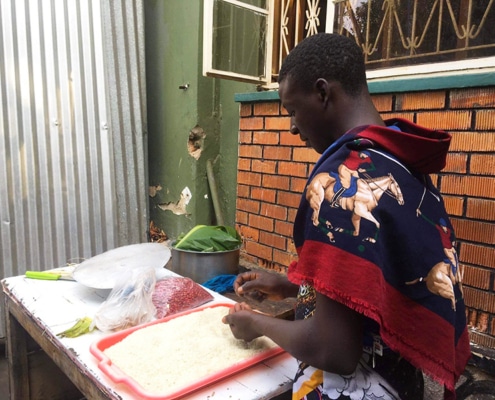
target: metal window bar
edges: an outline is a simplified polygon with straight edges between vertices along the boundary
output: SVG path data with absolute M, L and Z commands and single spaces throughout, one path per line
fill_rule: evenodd
M 495 0 L 367 0 L 275 0 L 273 56 L 272 74 L 275 80 L 282 62 L 292 48 L 305 37 L 325 30 L 325 25 L 333 26 L 333 31 L 354 37 L 356 41 L 363 49 L 368 69 L 370 70 L 388 67 L 462 60 L 491 56 L 495 56 Z M 333 24 L 326 21 L 327 7 L 335 7 Z
M 290 51 L 304 38 L 325 31 L 327 0 L 275 0 L 274 27 L 273 54 L 272 75 L 276 78 L 282 62 Z
M 354 37 L 363 49 L 369 69 L 421 63 L 451 61 L 495 55 L 495 30 L 492 25 L 495 20 L 495 0 L 476 1 L 470 0 L 429 0 L 415 1 L 397 0 L 369 1 L 359 2 L 349 0 L 336 3 L 336 18 L 334 27 L 337 32 Z

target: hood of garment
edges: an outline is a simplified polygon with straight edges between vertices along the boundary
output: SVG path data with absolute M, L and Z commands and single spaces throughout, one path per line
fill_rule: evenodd
M 433 130 L 417 125 L 409 121 L 399 118 L 385 120 L 386 127 L 375 125 L 359 127 L 352 130 L 357 138 L 369 139 L 375 144 L 397 158 L 409 168 L 423 174 L 437 173 L 445 167 L 447 155 L 452 136 L 445 131 Z

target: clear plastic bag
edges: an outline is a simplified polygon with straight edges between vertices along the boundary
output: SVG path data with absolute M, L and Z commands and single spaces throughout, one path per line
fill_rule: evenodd
M 156 283 L 152 299 L 157 311 L 156 316 L 159 319 L 169 315 L 195 308 L 210 301 L 214 298 L 209 292 L 190 278 L 182 277 L 168 277 Z
M 156 276 L 154 268 L 150 267 L 141 267 L 139 268 L 131 268 L 125 271 L 119 278 L 107 299 L 102 304 L 95 314 L 94 323 L 99 330 L 104 331 L 116 331 L 142 324 L 150 321 L 155 317 L 156 309 L 152 301 L 152 297 L 156 281 Z

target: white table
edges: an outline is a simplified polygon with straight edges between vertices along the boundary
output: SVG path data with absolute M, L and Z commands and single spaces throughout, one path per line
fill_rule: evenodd
M 97 367 L 97 361 L 89 352 L 90 344 L 102 337 L 105 333 L 97 331 L 75 338 L 58 338 L 57 334 L 72 326 L 78 318 L 86 316 L 93 317 L 97 309 L 109 294 L 109 290 L 92 289 L 73 281 L 50 281 L 30 279 L 20 276 L 2 280 L 3 291 L 5 295 L 7 336 L 7 353 L 9 368 L 10 396 L 11 400 L 71 398 L 80 399 L 82 395 L 89 400 L 106 399 L 138 399 L 125 384 L 115 384 Z M 269 399 L 290 390 L 292 380 L 296 371 L 296 362 L 289 354 L 284 353 L 191 394 L 186 399 L 237 399 L 241 400 Z M 64 374 L 53 373 L 45 364 L 33 359 L 33 347 L 45 353 Z M 71 390 L 60 380 L 60 375 L 68 377 L 74 386 L 71 397 L 67 397 Z M 214 303 L 234 303 L 230 299 L 213 292 L 215 298 Z M 166 270 L 166 274 L 175 274 Z

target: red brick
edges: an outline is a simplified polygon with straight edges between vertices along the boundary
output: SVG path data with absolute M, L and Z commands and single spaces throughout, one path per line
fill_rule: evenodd
M 464 153 L 449 153 L 447 156 L 447 160 L 445 168 L 444 167 L 443 172 L 466 173 L 467 169 L 467 162 L 468 156 Z
M 251 144 L 252 142 L 252 132 L 250 131 L 240 131 L 239 134 L 239 143 L 242 144 Z
M 273 248 L 276 248 L 285 250 L 286 248 L 286 238 L 280 235 L 275 234 L 262 231 L 260 233 L 260 243 L 263 244 L 267 245 Z
M 495 109 L 492 109 L 488 110 L 481 110 L 476 112 L 476 120 L 475 129 L 478 130 L 495 130 Z
M 246 239 L 251 240 L 257 242 L 259 239 L 259 230 L 252 227 L 243 225 L 238 228 L 238 231 L 240 235 L 243 239 Z
M 290 190 L 297 193 L 302 194 L 306 186 L 307 179 L 293 178 L 291 179 Z
M 486 290 L 490 290 L 490 279 L 492 272 L 491 270 L 476 267 L 468 266 L 464 266 L 464 274 L 463 281 L 464 285 L 472 286 L 478 289 Z
M 240 256 L 241 260 L 246 262 L 250 264 L 256 265 L 257 263 L 257 257 L 255 257 L 247 253 L 248 252 L 244 250 L 246 249 L 241 249 Z
M 244 117 L 240 119 L 240 123 L 239 126 L 240 130 L 259 130 L 263 129 L 263 125 L 264 121 L 262 117 L 252 117 L 248 118 Z
M 374 94 L 376 95 L 372 95 L 372 100 L 376 109 L 380 112 L 392 111 L 392 107 L 393 101 L 392 95 L 388 94 Z
M 248 220 L 249 225 L 255 228 L 259 228 L 260 230 L 264 230 L 269 232 L 273 232 L 274 224 L 274 223 L 273 219 L 257 215 L 252 214 L 250 215 L 249 216 L 249 222 Z
M 251 104 L 247 104 L 243 103 L 245 104 L 241 104 L 239 113 L 241 117 L 250 117 L 252 114 L 252 106 Z
M 297 254 L 297 251 L 293 240 L 289 240 L 287 246 L 287 250 L 288 252 L 293 254 Z
M 484 246 L 476 244 L 466 243 L 462 243 L 461 247 L 460 256 L 460 261 L 469 264 L 495 269 L 495 248 L 492 246 Z
M 401 93 L 396 96 L 396 111 L 407 110 L 414 110 L 437 109 L 444 109 L 446 102 L 446 96 L 445 92 L 441 91 L 434 92 L 417 92 Z
M 287 177 L 275 175 L 265 175 L 263 176 L 262 185 L 264 187 L 276 189 L 287 190 L 289 189 L 289 178 Z
M 278 193 L 277 199 L 277 203 L 281 205 L 290 207 L 294 208 L 298 208 L 301 198 L 301 193 L 286 192 L 280 191 Z
M 381 115 L 384 120 L 388 119 L 397 118 L 401 118 L 414 122 L 415 120 L 415 113 L 413 112 L 393 112 L 391 113 L 381 113 Z
M 461 240 L 466 240 L 471 242 L 475 242 L 487 244 L 495 244 L 495 224 L 491 223 L 477 221 L 457 218 L 452 218 L 452 223 L 455 228 L 457 238 Z
M 303 162 L 315 163 L 318 159 L 320 156 L 314 149 L 307 147 L 303 147 L 305 148 L 294 148 L 293 151 L 293 156 L 292 160 L 294 161 Z
M 495 133 L 487 132 L 455 132 L 452 136 L 452 141 L 450 147 L 450 151 L 463 151 L 470 152 L 468 151 L 479 152 L 495 152 Z
M 237 186 L 237 197 L 242 197 L 249 198 L 250 196 L 250 186 L 239 184 Z
M 263 149 L 262 146 L 254 145 L 241 145 L 243 144 L 239 145 L 239 154 L 238 152 L 239 157 L 254 158 L 262 158 Z
M 260 131 L 258 132 L 253 132 L 253 144 L 272 145 L 278 145 L 279 143 L 279 133 L 275 132 Z
M 236 223 L 239 227 L 239 224 L 247 224 L 248 222 L 248 213 L 240 211 L 236 211 Z
M 443 198 L 444 202 L 447 212 L 449 215 L 458 216 L 462 216 L 463 212 L 464 203 L 464 199 L 463 198 L 458 196 L 454 196 L 444 195 Z
M 443 176 L 441 182 L 441 191 L 448 194 L 467 195 L 473 197 L 495 198 L 495 178 L 491 177 L 475 176 Z
M 273 261 L 285 267 L 288 267 L 292 262 L 293 261 L 297 259 L 297 255 L 292 254 L 285 251 L 281 251 L 276 249 L 274 249 L 273 254 Z
M 261 204 L 261 209 L 259 213 L 260 215 L 272 218 L 285 221 L 287 218 L 287 208 L 279 205 L 271 204 Z
M 266 146 L 263 150 L 263 158 L 267 159 L 278 160 L 290 160 L 291 158 L 292 149 L 290 147 L 270 146 Z
M 472 154 L 470 162 L 470 174 L 488 175 L 495 176 L 495 158 L 493 154 Z
M 251 186 L 260 186 L 262 177 L 261 175 L 262 174 L 249 172 L 239 171 L 237 176 L 237 180 L 239 184 L 245 184 Z
M 495 107 L 495 86 L 490 87 L 478 88 L 461 89 L 457 90 L 452 90 L 450 94 L 450 108 L 466 108 L 470 109 L 475 108 L 491 107 Z
M 288 117 L 265 117 L 265 128 L 268 130 L 280 130 L 285 131 L 289 129 L 290 127 L 290 118 Z
M 264 260 L 267 260 L 272 261 L 272 248 L 268 246 L 262 245 L 256 242 L 248 241 L 246 241 L 246 246 L 245 244 L 246 251 L 250 254 L 260 258 Z
M 479 310 L 485 311 L 486 312 L 495 313 L 495 294 L 468 287 L 464 287 L 464 297 L 466 304 Z
M 281 132 L 280 135 L 280 145 L 289 146 L 302 147 L 306 147 L 306 143 L 301 140 L 299 135 L 296 135 L 289 132 Z
M 455 110 L 457 111 L 421 112 L 417 114 L 416 120 L 418 124 L 432 129 L 443 130 L 464 130 L 470 128 L 472 111 Z
M 308 164 L 305 163 L 287 162 L 280 161 L 278 164 L 278 173 L 282 175 L 287 175 L 301 177 L 308 177 Z
M 470 218 L 481 219 L 489 221 L 495 221 L 495 200 L 476 199 L 469 198 L 467 201 L 466 216 Z
M 296 209 L 289 209 L 288 212 L 288 217 L 287 221 L 292 222 L 294 222 L 296 217 L 297 211 Z
M 249 171 L 251 170 L 251 159 L 243 158 L 239 158 L 238 161 L 238 170 L 242 170 Z
M 275 223 L 275 227 L 274 232 L 284 236 L 288 238 L 291 238 L 293 233 L 293 223 L 284 221 L 276 220 Z
M 259 201 L 251 200 L 243 198 L 238 198 L 236 204 L 237 209 L 251 213 L 259 214 L 259 213 L 261 206 Z
M 254 114 L 258 116 L 273 115 L 279 115 L 280 111 L 280 107 L 279 102 L 270 102 L 266 103 L 255 103 L 254 106 Z
M 265 173 L 270 174 L 274 174 L 276 171 L 276 162 L 274 161 L 269 161 L 257 159 L 253 159 L 252 162 L 252 171 L 255 172 Z
M 275 203 L 276 199 L 276 195 L 277 191 L 276 190 L 260 187 L 253 187 L 251 191 L 251 196 L 253 199 L 257 199 L 267 203 Z

